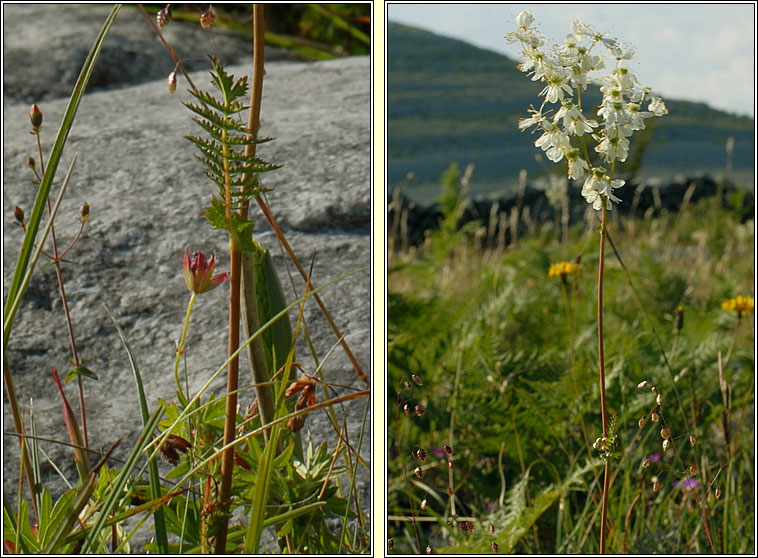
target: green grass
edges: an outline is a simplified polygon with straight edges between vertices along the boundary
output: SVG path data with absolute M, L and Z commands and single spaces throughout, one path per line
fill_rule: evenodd
M 567 244 L 560 244 L 559 233 L 547 224 L 534 235 L 507 249 L 485 250 L 473 241 L 475 230 L 453 232 L 444 227 L 411 253 L 390 252 L 388 284 L 388 489 L 389 534 L 396 553 L 424 552 L 427 544 L 440 553 L 490 553 L 493 540 L 501 553 L 598 553 L 602 461 L 588 450 L 601 431 L 597 360 L 596 287 L 598 235 L 594 227 L 574 226 Z M 741 223 L 709 200 L 678 213 L 652 219 L 612 221 L 608 231 L 629 273 L 629 280 L 611 247 L 607 246 L 604 294 L 607 407 L 618 414 L 623 456 L 611 466 L 614 476 L 609 495 L 609 553 L 711 553 L 754 553 L 754 432 L 754 370 L 753 313 L 741 318 L 720 308 L 722 300 L 740 294 L 753 296 L 754 222 Z M 582 255 L 579 273 L 567 279 L 573 328 L 567 314 L 567 299 L 560 280 L 548 277 L 550 262 L 573 261 Z M 701 487 L 689 491 L 673 486 L 693 464 Z M 674 447 L 662 452 L 661 424 L 671 429 Z M 474 534 L 455 527 L 455 518 L 474 523 Z M 447 443 L 452 449 L 453 470 L 445 456 L 434 455 Z M 641 463 L 655 453 L 662 457 L 644 470 Z M 683 328 L 676 329 L 676 310 L 683 306 Z M 661 390 L 662 406 L 657 408 L 651 385 Z M 723 359 L 724 395 L 719 380 L 719 352 Z M 649 413 L 655 408 L 663 422 L 652 424 Z M 422 463 L 413 452 L 425 448 L 428 458 Z M 422 417 L 412 411 L 418 403 L 426 409 Z M 448 489 L 451 485 L 455 496 L 453 513 Z M 655 475 L 661 487 L 657 493 L 652 490 Z M 637 424 L 642 415 L 648 417 L 642 430 Z M 645 379 L 651 384 L 643 390 L 636 386 Z M 423 480 L 413 473 L 421 465 Z M 424 385 L 410 381 L 415 373 Z M 731 442 L 725 443 L 725 424 Z

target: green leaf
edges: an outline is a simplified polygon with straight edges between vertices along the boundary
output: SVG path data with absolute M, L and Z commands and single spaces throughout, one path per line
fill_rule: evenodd
M 74 378 L 82 376 L 90 378 L 94 380 L 99 380 L 98 376 L 92 371 L 88 368 L 80 364 L 79 366 L 72 368 L 67 374 L 64 380 L 65 383 L 67 383 Z

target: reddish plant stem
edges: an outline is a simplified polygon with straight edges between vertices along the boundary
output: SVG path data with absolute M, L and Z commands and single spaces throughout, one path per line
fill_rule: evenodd
M 603 438 L 608 438 L 607 419 L 607 412 L 605 383 L 603 332 L 603 289 L 604 257 L 606 217 L 605 197 L 602 209 L 598 271 L 598 351 L 601 405 L 601 414 Z M 608 492 L 610 484 L 610 457 L 605 463 L 601 515 L 600 554 L 606 554 Z

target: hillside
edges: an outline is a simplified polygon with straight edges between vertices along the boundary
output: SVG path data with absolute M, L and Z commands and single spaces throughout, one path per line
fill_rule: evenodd
M 553 165 L 543 158 L 541 162 L 534 160 L 539 151 L 533 145 L 533 138 L 517 129 L 518 118 L 526 116 L 528 107 L 539 102 L 539 86 L 516 69 L 516 62 L 503 55 L 419 29 L 390 22 L 387 28 L 387 109 L 388 183 L 390 190 L 401 186 L 412 198 L 427 202 L 438 194 L 440 174 L 455 160 L 463 167 L 470 163 L 476 165 L 471 182 L 471 194 L 502 193 L 515 183 L 520 169 L 526 169 L 531 177 L 543 174 Z M 752 188 L 754 161 L 754 120 L 715 110 L 704 104 L 665 99 L 670 112 L 667 117 L 656 120 L 638 176 L 665 176 L 677 174 L 722 173 L 726 162 L 725 145 L 728 137 L 734 137 L 734 177 L 741 186 Z M 635 173 L 633 156 L 619 171 L 623 174 Z M 594 106 L 600 100 L 598 91 L 587 98 Z M 632 137 L 632 149 L 639 142 L 640 134 Z

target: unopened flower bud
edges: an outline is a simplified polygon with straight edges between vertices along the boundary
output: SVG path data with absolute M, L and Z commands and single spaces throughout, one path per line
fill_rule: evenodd
M 491 544 L 492 553 L 497 554 L 499 553 L 499 546 L 494 540 Z
M 721 489 L 717 487 L 714 494 L 716 499 L 719 499 L 721 496 Z
M 24 212 L 19 206 L 15 206 L 14 209 L 14 216 L 16 220 L 19 224 L 23 224 L 24 222 L 25 216 Z
M 454 465 L 453 461 L 448 460 L 448 467 L 451 471 L 452 470 L 454 469 Z
M 653 423 L 658 423 L 659 419 L 659 415 L 657 413 L 653 412 L 651 415 L 651 419 Z
M 424 472 L 422 468 L 420 467 L 416 467 L 414 471 L 415 475 L 420 479 L 423 479 L 424 475 Z
M 671 437 L 671 434 L 669 429 L 667 428 L 662 428 L 661 431 L 661 437 L 665 439 L 667 439 Z
M 403 411 L 406 416 L 410 416 L 410 407 L 406 402 L 403 407 Z
M 638 424 L 639 428 L 643 428 L 646 422 L 646 420 L 644 416 L 639 419 Z
M 490 523 L 489 526 L 489 531 L 490 535 L 494 535 L 495 531 L 495 527 L 494 524 Z
M 34 131 L 38 131 L 42 124 L 43 118 L 43 114 L 35 102 L 30 109 L 29 114 L 32 126 Z
M 412 378 L 413 382 L 420 386 L 422 385 L 422 381 L 418 375 L 414 374 L 412 374 Z
M 214 12 L 211 7 L 207 11 L 202 14 L 200 19 L 201 27 L 205 29 L 211 27 L 216 17 Z
M 31 169 L 35 169 L 36 167 L 36 162 L 34 158 L 34 157 L 29 156 L 27 160 L 27 164 Z
M 689 473 L 692 475 L 696 475 L 698 471 L 698 470 L 697 466 L 693 465 L 692 464 L 689 468 Z
M 427 454 L 425 450 L 420 448 L 416 451 L 416 456 L 421 462 L 425 461 Z
M 653 492 L 657 493 L 658 492 L 660 488 L 660 484 L 658 481 L 654 481 L 652 486 Z
M 80 214 L 82 218 L 83 222 L 85 222 L 88 220 L 90 213 L 90 207 L 86 201 L 84 202 L 83 202 L 80 208 Z
M 170 93 L 174 93 L 176 90 L 177 84 L 177 80 L 176 71 L 172 71 L 169 75 L 168 78 L 167 83 Z
M 648 381 L 646 380 L 639 383 L 638 386 L 639 389 L 643 389 L 648 385 Z
M 651 462 L 651 460 L 652 459 L 648 458 L 643 462 L 642 466 L 644 469 L 648 468 Z
M 690 444 L 693 446 L 695 446 L 697 442 L 696 438 L 692 435 L 690 435 L 689 438 Z
M 422 405 L 418 404 L 419 405 L 416 405 L 414 410 L 415 410 L 416 415 L 420 417 L 424 415 L 425 411 L 425 409 Z
M 420 504 L 420 510 L 422 510 L 422 511 L 427 507 L 427 503 L 428 503 L 426 498 L 424 498 Z
M 670 441 L 667 439 L 663 441 L 662 447 L 664 452 L 668 449 L 670 445 Z
M 171 10 L 170 5 L 168 5 L 159 11 L 156 18 L 158 23 L 159 27 L 163 27 L 169 23 L 172 18 L 172 14 Z
M 410 383 L 406 379 L 405 381 L 404 379 L 403 384 L 406 390 L 410 391 L 413 389 Z
M 659 392 L 657 388 L 658 387 L 652 386 L 651 390 L 654 394 L 659 395 Z
M 660 394 L 658 394 L 656 398 L 656 404 L 660 407 L 662 403 L 662 395 Z
M 452 448 L 448 445 L 444 445 L 443 448 L 444 451 L 446 455 L 451 456 L 453 452 Z

